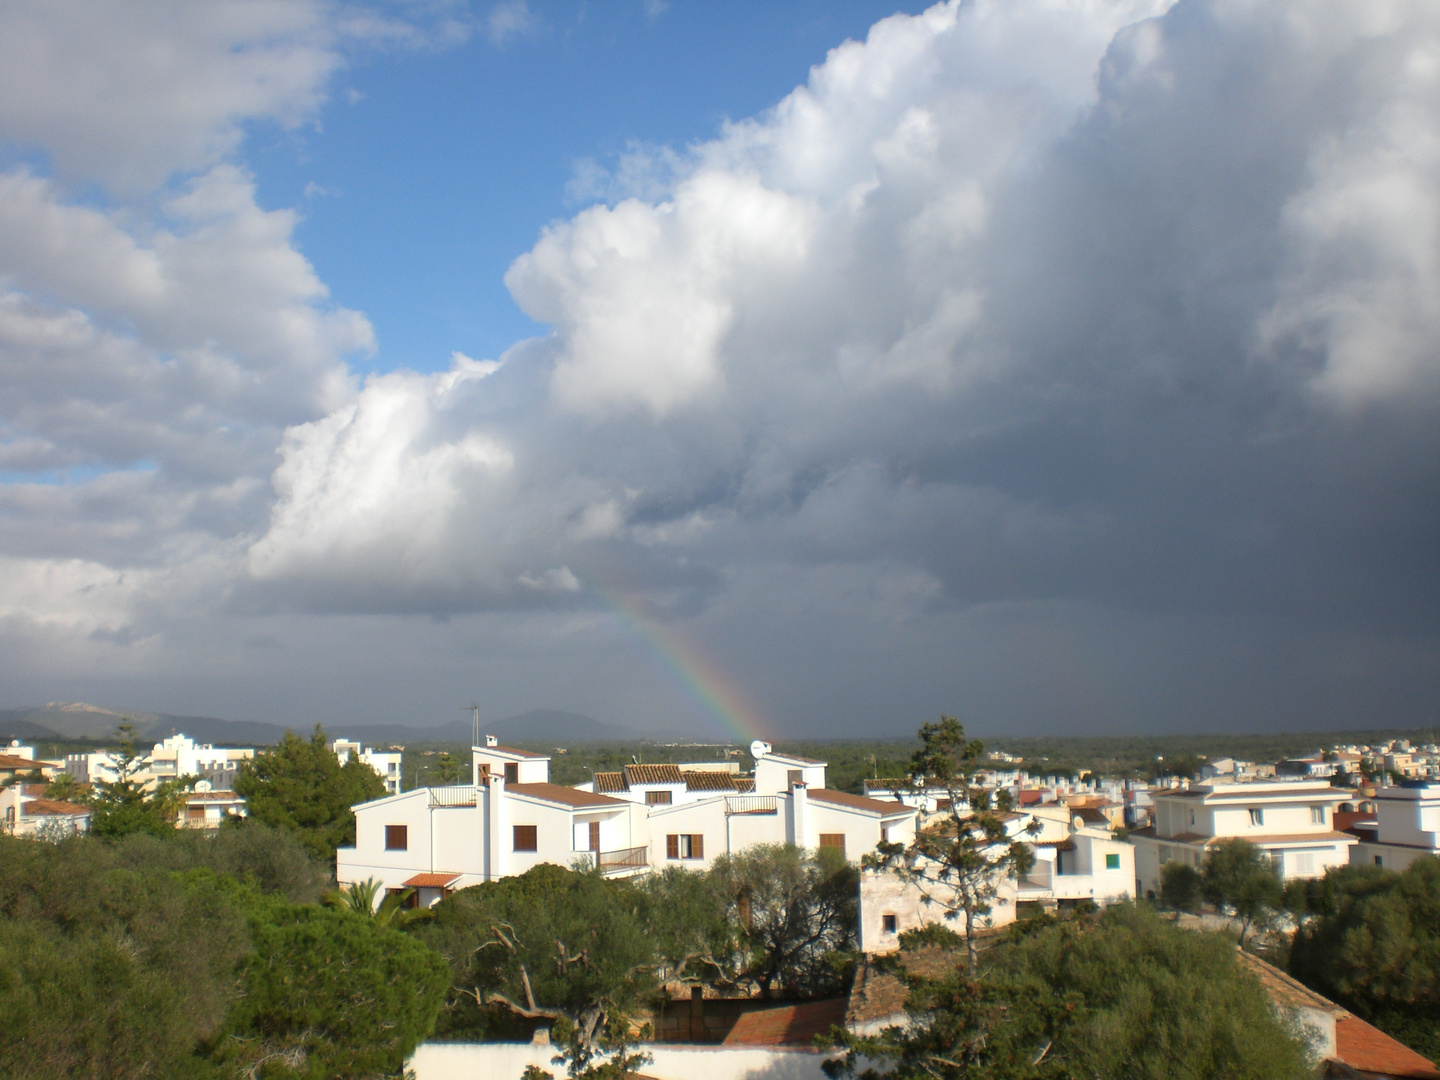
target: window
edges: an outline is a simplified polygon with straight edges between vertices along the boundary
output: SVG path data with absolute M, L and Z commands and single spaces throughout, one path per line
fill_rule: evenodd
M 1252 808 L 1248 810 L 1250 826 L 1263 826 L 1264 822 L 1262 809 Z
M 1116 870 L 1120 869 L 1120 857 L 1118 853 L 1107 853 L 1105 856 L 1105 866 L 1106 870 Z
M 893 934 L 897 933 L 898 927 L 898 917 L 893 914 L 884 914 L 882 917 L 882 928 L 884 933 L 889 934 Z
M 881 843 L 888 843 L 890 839 L 889 834 L 889 828 L 885 826 L 881 826 Z
M 1295 855 L 1295 873 L 1302 875 L 1312 875 L 1315 871 L 1314 852 L 1297 852 Z
M 534 852 L 538 850 L 537 826 L 533 825 L 517 825 L 513 827 L 514 852 Z
M 408 827 L 404 825 L 386 825 L 385 830 L 385 850 L 402 851 L 408 850 Z
M 1310 811 L 1312 824 L 1325 824 L 1326 819 L 1324 806 L 1311 806 Z
M 837 849 L 843 854 L 845 850 L 845 834 L 841 833 L 831 833 L 829 834 L 820 834 L 819 839 L 819 845 L 821 849 L 831 848 Z
M 1383 867 L 1383 857 L 1377 854 L 1374 858 L 1374 865 L 1378 867 Z
M 504 765 L 504 773 L 506 784 L 518 783 L 518 763 L 511 762 Z
M 661 805 L 670 805 L 672 802 L 672 792 L 666 790 L 662 791 L 646 791 L 645 798 L 646 805 L 654 806 Z
M 668 859 L 703 859 L 703 834 L 668 834 L 666 840 L 666 854 Z
M 787 777 L 787 787 L 792 787 L 798 783 L 803 783 L 803 771 L 798 769 L 788 770 Z
M 1196 823 L 1196 814 L 1193 808 L 1190 812 L 1189 817 L 1190 825 L 1195 827 Z
M 588 843 L 590 852 L 600 852 L 600 821 L 592 821 L 588 823 Z

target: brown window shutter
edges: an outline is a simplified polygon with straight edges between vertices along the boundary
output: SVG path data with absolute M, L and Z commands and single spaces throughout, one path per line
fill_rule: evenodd
M 668 834 L 666 838 L 666 856 L 670 859 L 679 859 L 679 836 L 676 834 Z
M 837 834 L 825 834 L 821 833 L 819 837 L 819 846 L 822 848 L 834 848 L 843 853 L 845 850 L 845 834 L 841 833 Z
M 589 850 L 593 852 L 600 852 L 600 823 L 592 820 L 589 824 Z
M 703 844 L 703 835 L 699 834 L 693 834 L 691 838 L 691 858 L 700 859 L 704 857 Z
M 513 827 L 514 839 L 514 850 L 518 852 L 533 852 L 538 850 L 537 826 L 532 825 L 517 825 Z
M 403 851 L 408 850 L 408 827 L 404 825 L 386 825 L 385 830 L 385 850 Z

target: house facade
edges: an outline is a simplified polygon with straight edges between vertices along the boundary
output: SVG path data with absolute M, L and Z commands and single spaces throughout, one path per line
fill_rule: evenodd
M 1440 781 L 1408 781 L 1396 787 L 1378 788 L 1370 802 L 1374 808 L 1374 822 L 1355 822 L 1355 831 L 1361 834 L 1361 840 L 1349 851 L 1351 865 L 1372 865 L 1401 871 L 1422 855 L 1440 855 Z
M 1167 862 L 1178 861 L 1199 869 L 1209 848 L 1224 839 L 1239 838 L 1253 843 L 1274 860 L 1282 879 L 1322 877 L 1329 867 L 1346 865 L 1350 861 L 1349 850 L 1358 838 L 1335 830 L 1333 816 L 1335 808 L 1352 796 L 1324 781 L 1298 780 L 1244 783 L 1208 782 L 1153 792 L 1153 825 L 1128 834 L 1134 845 L 1137 895 L 1160 894 L 1160 870 Z
M 907 844 L 914 836 L 915 811 L 911 807 L 825 789 L 825 763 L 765 753 L 758 759 L 753 785 L 723 769 L 682 771 L 675 765 L 634 765 L 576 788 L 549 783 L 549 757 L 502 746 L 491 736 L 472 750 L 472 784 L 418 789 L 356 806 L 356 846 L 338 851 L 337 874 L 340 884 L 354 884 L 372 877 L 389 889 L 418 888 L 422 903 L 431 903 L 452 890 L 523 873 L 541 863 L 597 866 L 606 876 L 626 876 L 674 865 L 692 869 L 707 869 L 717 856 L 763 843 L 837 849 L 854 862 L 883 840 Z
M 331 748 L 343 767 L 353 756 L 372 768 L 381 778 L 385 785 L 387 794 L 392 795 L 400 793 L 401 787 L 401 769 L 403 754 L 402 750 L 381 751 L 366 747 L 361 742 L 337 737 L 331 744 Z

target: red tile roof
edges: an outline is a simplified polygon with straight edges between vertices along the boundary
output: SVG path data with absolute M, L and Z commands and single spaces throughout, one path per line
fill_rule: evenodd
M 1336 1055 L 1339 1060 L 1357 1071 L 1378 1076 L 1440 1080 L 1440 1072 L 1432 1062 L 1359 1018 L 1348 1014 L 1336 1019 Z
M 623 767 L 624 777 L 627 785 L 648 784 L 683 784 L 684 781 L 677 766 L 673 764 L 631 764 Z
M 11 754 L 0 754 L 0 769 L 12 769 L 28 771 L 45 767 L 57 768 L 57 763 L 45 761 L 38 761 Z
M 91 808 L 64 801 L 38 798 L 24 802 L 24 813 L 28 815 L 32 814 L 61 815 L 73 816 L 91 814 Z
M 611 798 L 607 796 L 549 783 L 538 783 L 520 784 L 512 783 L 505 786 L 507 792 L 573 807 L 607 807 L 628 805 L 625 801 Z
M 809 789 L 809 798 L 820 802 L 887 816 L 913 813 L 913 809 L 897 801 L 884 801 L 824 788 Z
M 442 889 L 449 887 L 462 876 L 457 873 L 433 872 L 423 872 L 414 875 L 402 883 L 403 887 Z
M 478 750 L 497 752 L 504 755 L 522 758 L 531 758 L 533 759 L 544 758 L 548 759 L 546 755 L 538 754 L 515 748 L 499 745 L 489 746 L 476 747 Z
M 847 998 L 837 998 L 755 1010 L 743 1014 L 723 1041 L 725 1046 L 754 1046 L 811 1045 L 815 1036 L 829 1031 L 832 1026 L 843 1024 L 847 1006 Z
M 623 772 L 595 772 L 594 777 L 594 791 L 604 793 L 614 793 L 628 791 Z
M 735 780 L 730 773 L 721 771 L 690 771 L 682 774 L 688 791 L 697 792 L 733 792 L 737 790 Z
M 755 789 L 755 781 L 753 777 L 747 777 L 745 778 L 735 778 L 734 782 L 736 791 L 740 793 L 753 793 Z

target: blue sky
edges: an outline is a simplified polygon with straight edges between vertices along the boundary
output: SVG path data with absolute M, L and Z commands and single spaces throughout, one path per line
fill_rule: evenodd
M 303 209 L 297 241 L 339 303 L 364 311 L 375 325 L 381 352 L 360 367 L 433 369 L 448 366 L 451 350 L 491 359 L 523 337 L 545 332 L 518 310 L 501 281 L 511 261 L 532 246 L 541 227 L 582 205 L 570 189 L 579 162 L 611 167 L 632 142 L 677 147 L 715 136 L 724 122 L 763 112 L 801 83 L 829 49 L 850 37 L 862 39 L 874 21 L 899 11 L 921 11 L 923 3 L 798 0 L 792 4 L 675 2 L 653 16 L 638 2 L 531 4 L 534 25 L 497 43 L 482 31 L 460 45 L 401 55 L 389 52 L 357 57 L 336 81 L 336 90 L 314 123 L 286 132 L 269 125 L 255 131 L 247 160 L 256 173 L 262 204 Z

